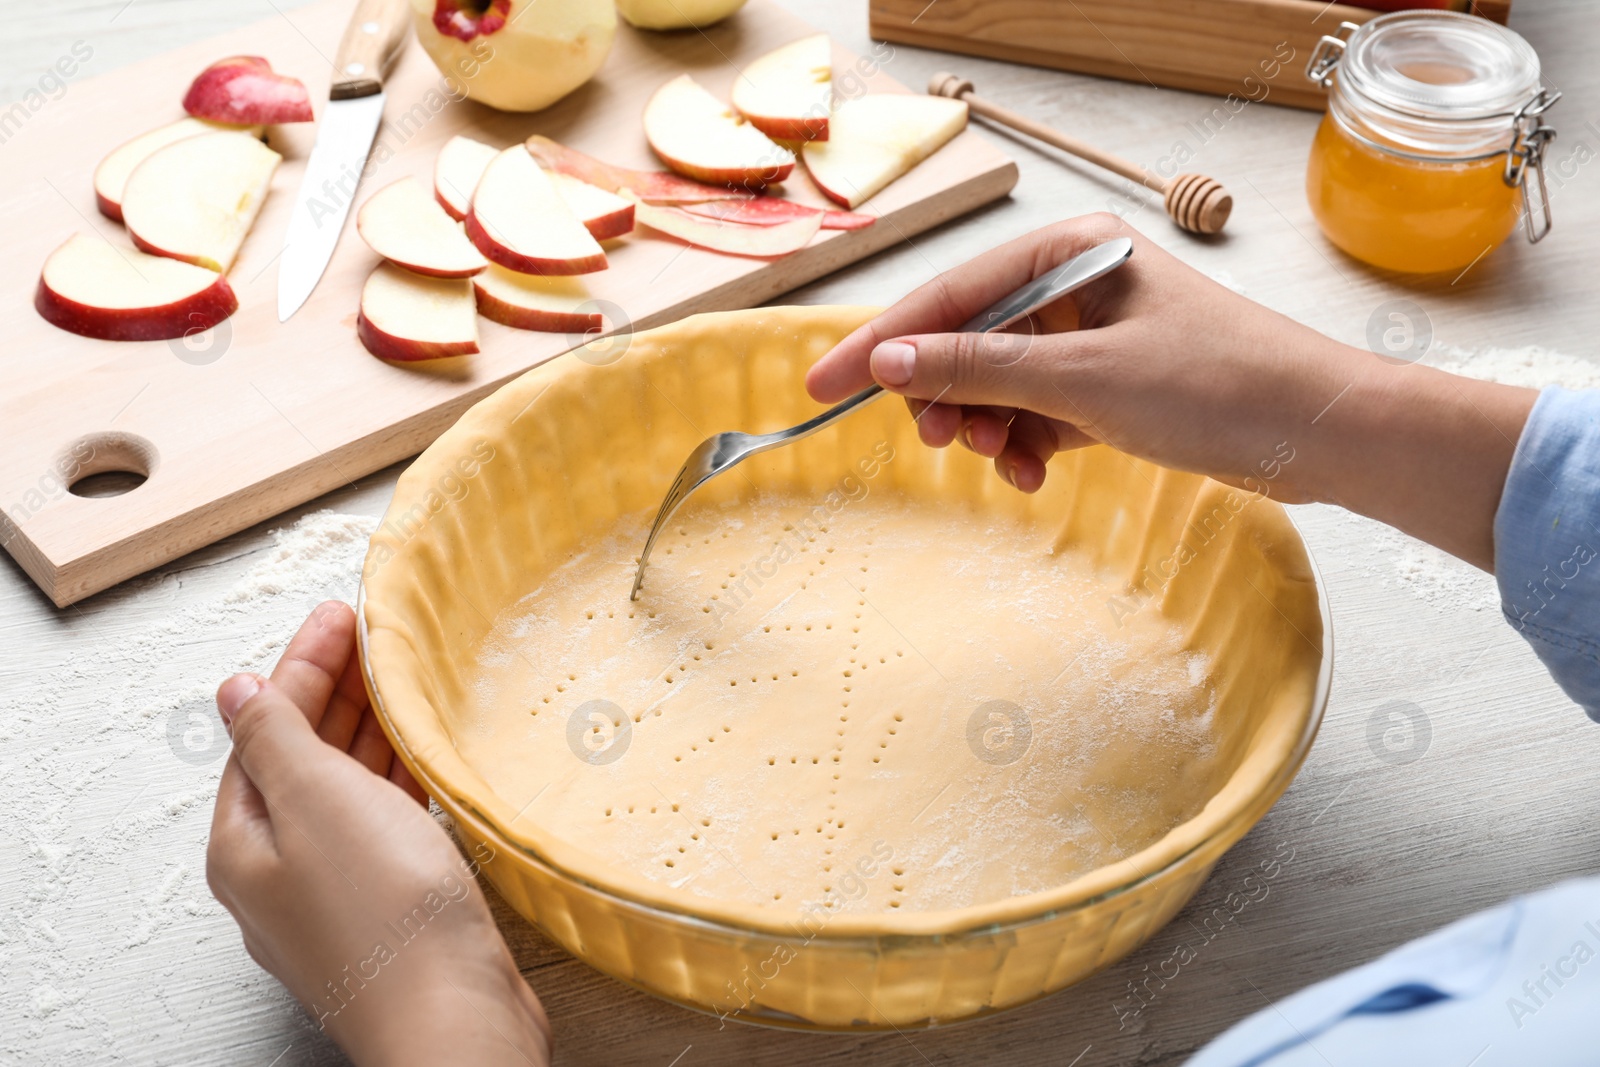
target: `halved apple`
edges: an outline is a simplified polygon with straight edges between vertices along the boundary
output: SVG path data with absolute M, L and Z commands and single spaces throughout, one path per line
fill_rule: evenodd
M 256 56 L 234 56 L 215 62 L 197 76 L 184 97 L 183 108 L 192 116 L 213 121 L 248 125 L 305 122 L 314 120 L 308 90 L 298 79 L 274 72 L 266 59 Z
M 724 253 L 757 257 L 781 256 L 802 248 L 820 231 L 822 212 L 769 226 L 754 226 L 733 222 L 720 222 L 689 213 L 678 207 L 650 205 L 636 202 L 636 222 L 696 246 Z
M 603 317 L 598 311 L 581 309 L 592 302 L 585 284 L 576 277 L 542 277 L 523 274 L 492 265 L 473 280 L 478 312 L 487 319 L 514 328 L 544 332 L 585 333 L 603 328 Z
M 816 214 L 822 214 L 821 228 L 827 230 L 850 230 L 864 228 L 873 224 L 877 217 L 867 214 L 822 209 L 769 195 L 747 199 L 727 199 L 681 205 L 684 211 L 710 218 L 761 226 L 770 226 Z
M 522 273 L 540 275 L 573 275 L 605 270 L 607 263 L 603 249 L 566 204 L 551 179 L 520 145 L 503 150 L 487 167 L 474 193 L 465 222 L 467 235 L 489 261 Z
M 828 140 L 828 118 L 832 110 L 831 45 L 827 35 L 819 34 L 792 42 L 760 57 L 746 66 L 734 82 L 731 97 L 732 105 L 748 122 L 770 138 L 791 141 Z
M 385 360 L 416 361 L 470 354 L 479 351 L 472 284 L 469 279 L 425 277 L 386 262 L 379 264 L 366 281 L 362 292 L 357 325 L 358 336 L 369 352 Z
M 237 299 L 223 274 L 174 260 L 116 248 L 101 238 L 74 234 L 46 258 L 33 301 L 40 315 L 55 326 L 80 335 L 106 340 L 129 341 L 173 339 L 210 328 L 228 318 L 238 307 Z
M 526 149 L 541 166 L 550 172 L 566 174 L 607 191 L 620 194 L 626 189 L 637 198 L 651 204 L 680 204 L 736 198 L 743 199 L 758 195 L 750 191 L 707 184 L 664 171 L 639 171 L 606 163 L 539 135 L 532 135 L 525 143 Z
M 187 137 L 160 148 L 133 169 L 125 185 L 121 207 L 124 221 L 135 244 L 146 252 L 178 259 L 221 272 L 228 271 L 260 209 L 281 156 L 255 138 L 243 132 L 216 132 Z
M 357 228 L 360 235 L 373 251 L 400 266 L 417 273 L 444 278 L 471 277 L 490 265 L 466 237 L 462 230 L 413 178 L 405 177 L 383 188 L 368 198 L 357 214 Z
M 500 149 L 458 134 L 445 144 L 436 158 L 433 179 L 435 197 L 448 214 L 457 221 L 465 220 L 470 205 L 472 194 L 487 167 L 499 153 Z
M 631 231 L 634 224 L 634 203 L 629 200 L 569 175 L 558 172 L 547 172 L 563 200 L 598 241 L 621 236 Z
M 654 152 L 672 169 L 702 182 L 734 185 L 754 190 L 784 180 L 792 170 L 795 158 L 790 150 L 777 144 L 685 74 L 671 80 L 657 90 L 645 107 L 643 122 L 646 138 Z
M 968 118 L 966 101 L 936 96 L 899 93 L 865 95 L 843 104 L 832 114 L 827 142 L 809 141 L 801 149 L 807 169 L 821 191 L 831 199 L 853 209 L 945 144 L 965 127 Z
M 177 121 L 147 132 L 124 143 L 107 155 L 96 168 L 93 179 L 97 206 L 102 214 L 118 223 L 122 221 L 121 203 L 126 182 L 133 169 L 155 151 L 173 142 L 204 133 L 238 130 L 259 138 L 262 129 L 260 125 L 239 127 L 186 116 Z
M 451 95 L 462 94 L 501 111 L 537 111 L 546 107 L 584 83 L 601 67 L 613 42 L 618 14 L 611 0 L 409 0 L 417 40 L 444 75 Z

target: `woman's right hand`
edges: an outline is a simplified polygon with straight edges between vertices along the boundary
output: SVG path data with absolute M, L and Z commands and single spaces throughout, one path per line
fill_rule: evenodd
M 1517 438 L 1535 397 L 1532 391 L 1472 381 L 1411 364 L 1397 364 L 1339 343 L 1227 289 L 1193 270 L 1113 216 L 1094 215 L 1055 224 L 1003 245 L 931 281 L 847 337 L 811 369 L 806 385 L 816 400 L 833 403 L 874 381 L 908 399 L 924 443 L 941 448 L 955 441 L 994 461 L 999 476 L 1025 492 L 1037 491 L 1053 453 L 1098 442 L 1167 467 L 1193 471 L 1288 502 L 1332 501 L 1385 521 L 1486 568 L 1492 565 L 1492 520 Z M 981 335 L 948 332 L 1030 280 L 1090 248 L 1120 235 L 1132 238 L 1136 249 L 1128 264 L 1004 331 Z

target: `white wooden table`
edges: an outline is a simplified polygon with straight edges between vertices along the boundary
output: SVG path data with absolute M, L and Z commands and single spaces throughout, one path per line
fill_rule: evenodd
M 1320 737 L 1299 779 L 1266 819 L 1225 860 L 1188 910 L 1133 957 L 1076 988 L 997 1018 L 948 1030 L 879 1036 L 810 1036 L 728 1026 L 653 1000 L 577 964 L 496 901 L 504 932 L 554 1021 L 559 1063 L 664 1065 L 857 1063 L 1174 1064 L 1235 1020 L 1290 992 L 1472 910 L 1600 866 L 1600 730 L 1563 697 L 1494 609 L 1492 581 L 1366 521 L 1316 506 L 1296 512 L 1329 587 L 1337 642 L 1335 690 Z M 266 596 L 276 552 L 296 550 L 273 532 L 323 508 L 370 520 L 385 508 L 397 471 L 389 470 L 70 609 L 55 611 L 7 558 L 0 566 L 0 790 L 9 816 L 0 825 L 0 1063 L 305 1064 L 342 1061 L 273 980 L 257 969 L 204 883 L 204 847 L 224 740 L 207 741 L 211 689 L 230 671 L 268 665 L 311 602 L 353 592 L 360 536 L 330 546 L 342 563 Z M 1216 101 L 1188 94 L 899 48 L 888 69 L 914 86 L 942 67 L 969 75 L 985 95 L 1150 164 L 1186 142 L 1194 168 L 1225 180 L 1238 201 L 1227 239 L 1206 245 L 1179 235 L 1153 205 L 1136 223 L 1187 260 L 1258 299 L 1341 339 L 1362 344 L 1370 314 L 1385 300 L 1405 296 L 1426 309 L 1438 344 L 1548 347 L 1591 358 L 1600 332 L 1599 256 L 1600 156 L 1600 28 L 1589 0 L 1522 0 L 1512 22 L 1544 55 L 1549 81 L 1568 94 L 1557 110 L 1555 233 L 1537 249 L 1515 240 L 1458 281 L 1401 285 L 1338 256 L 1316 232 L 1300 187 L 1315 116 L 1253 103 L 1203 142 L 1196 132 Z M 273 0 L 68 0 L 12 12 L 0 48 L 0 99 L 19 100 L 76 40 L 94 49 L 78 79 L 274 12 Z M 985 248 L 1047 222 L 1120 202 L 1119 184 L 998 133 L 1022 164 L 1015 197 L 795 293 L 795 302 L 884 302 Z M 1154 972 L 1265 856 L 1290 857 L 1264 899 L 1252 904 L 1130 1016 L 1127 987 Z M 869 48 L 861 0 L 790 3 L 855 50 Z M 1395 700 L 1415 707 L 1423 728 L 1373 742 L 1370 723 Z M 257 596 L 241 602 L 233 590 L 253 581 Z M 0 166 L 26 166 L 1 144 Z M 29 121 L 51 121 L 47 103 Z M 30 356 L 0 347 L 0 360 Z

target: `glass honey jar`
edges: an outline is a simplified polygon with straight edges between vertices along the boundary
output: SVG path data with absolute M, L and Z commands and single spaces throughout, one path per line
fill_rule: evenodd
M 1439 11 L 1414 11 L 1379 16 L 1361 25 L 1343 23 L 1337 36 L 1323 36 L 1307 69 L 1307 77 L 1329 89 L 1328 108 L 1314 139 L 1307 171 L 1307 194 L 1313 214 L 1327 237 L 1344 252 L 1375 266 L 1401 272 L 1424 273 L 1466 269 L 1496 247 L 1523 222 L 1529 241 L 1538 242 L 1551 227 L 1551 215 L 1542 172 L 1543 151 L 1556 132 L 1539 117 L 1560 97 L 1542 86 L 1539 57 L 1525 39 L 1507 28 L 1478 17 Z

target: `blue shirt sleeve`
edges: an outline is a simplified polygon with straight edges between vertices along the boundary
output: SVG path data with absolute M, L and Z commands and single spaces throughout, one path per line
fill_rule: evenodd
M 1518 443 L 1495 520 L 1495 570 L 1505 617 L 1524 636 L 1564 691 L 1594 719 L 1600 722 L 1600 390 L 1568 390 L 1553 386 L 1541 392 Z

